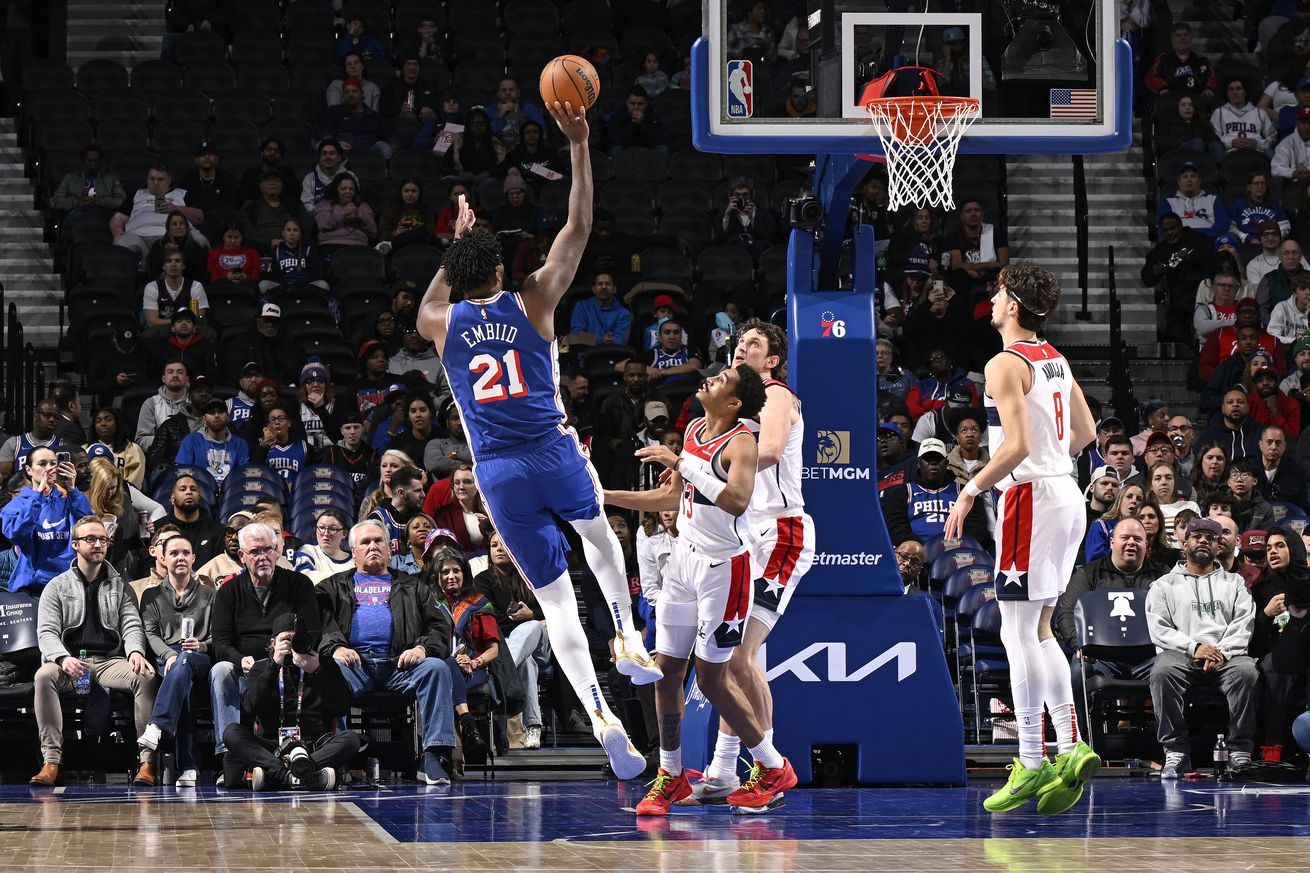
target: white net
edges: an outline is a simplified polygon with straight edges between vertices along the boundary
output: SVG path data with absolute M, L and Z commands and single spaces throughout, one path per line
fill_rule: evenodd
M 952 185 L 953 169 L 963 132 L 981 114 L 979 101 L 968 98 L 937 97 L 933 98 L 889 98 L 870 101 L 867 107 L 884 150 L 888 175 L 889 208 L 894 212 L 905 206 L 954 208 Z

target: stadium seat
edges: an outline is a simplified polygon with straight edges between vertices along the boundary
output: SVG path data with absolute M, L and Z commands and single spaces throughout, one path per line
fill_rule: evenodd
M 949 539 L 940 536 L 928 538 L 923 544 L 925 551 L 925 561 L 929 566 L 943 553 L 963 548 L 974 549 L 982 552 L 982 545 L 972 536 L 962 534 L 958 537 Z M 766 254 L 780 250 L 785 264 L 785 254 L 786 246 L 779 245 L 769 250 Z
M 136 148 L 149 140 L 149 126 L 143 121 L 127 120 L 103 121 L 96 125 L 95 141 L 105 152 L 109 153 Z
M 680 209 L 666 213 L 659 219 L 659 229 L 661 233 L 676 236 L 687 241 L 696 249 L 702 249 L 711 243 L 715 235 L 713 222 L 703 211 Z
M 754 263 L 749 253 L 735 246 L 725 245 L 713 245 L 701 252 L 697 260 L 697 269 L 703 282 L 710 282 L 728 284 L 735 284 L 750 280 L 754 272 Z
M 961 672 L 968 681 L 963 682 L 972 698 L 972 709 L 975 743 L 983 743 L 982 726 L 990 710 L 990 701 L 1008 694 L 1009 665 L 1003 654 L 999 657 L 973 657 L 969 663 L 965 662 L 966 648 L 961 645 Z M 1001 620 L 999 605 L 995 599 L 986 599 L 979 607 L 970 626 L 968 649 L 975 653 L 988 653 L 997 649 L 1004 651 L 1000 636 Z
M 659 247 L 645 248 L 640 254 L 641 264 L 641 276 L 645 279 L 670 279 L 689 286 L 693 278 L 693 267 L 690 259 L 673 249 Z
M 1085 658 L 1127 665 L 1138 664 L 1155 655 L 1156 649 L 1150 635 L 1145 606 L 1146 591 L 1127 592 L 1135 597 L 1128 609 L 1123 609 L 1117 597 L 1108 596 L 1119 591 L 1095 590 L 1080 596 L 1074 608 L 1074 618 L 1078 636 L 1078 645 Z M 1132 699 L 1143 701 L 1151 698 L 1149 682 L 1135 679 L 1115 679 L 1087 672 L 1085 660 L 1079 659 L 1076 667 L 1081 671 L 1084 695 L 1083 710 L 1087 716 L 1088 743 L 1102 749 L 1102 738 L 1108 733 L 1104 702 Z
M 297 89 L 304 89 L 322 95 L 330 83 L 342 75 L 341 66 L 331 57 L 324 58 L 320 55 L 301 58 L 297 60 L 289 58 L 292 64 L 292 86 Z
M 463 31 L 452 43 L 450 62 L 455 65 L 477 60 L 493 63 L 503 67 L 509 58 L 502 33 L 496 28 Z
M 730 181 L 736 177 L 743 176 L 749 179 L 758 192 L 761 188 L 771 188 L 777 180 L 776 160 L 771 155 L 729 155 L 724 158 L 723 171 L 725 178 Z M 765 198 L 757 197 L 760 202 L 767 202 Z
M 178 64 L 187 69 L 196 64 L 226 63 L 228 51 L 227 44 L 221 35 L 215 31 L 195 30 L 181 35 L 175 44 L 175 57 Z
M 236 16 L 237 31 L 235 44 L 244 35 L 266 31 L 279 32 L 282 25 L 282 15 L 277 0 L 241 0 L 237 7 Z
M 440 0 L 399 0 L 395 8 L 396 33 L 405 33 L 417 29 L 418 22 L 422 17 L 430 15 L 440 24 L 445 20 Z
M 130 78 L 126 69 L 119 62 L 104 58 L 94 58 L 83 63 L 78 67 L 75 78 L 77 90 L 91 98 L 106 91 L 125 89 L 129 86 Z
M 669 165 L 669 178 L 686 181 L 718 183 L 723 177 L 722 159 L 717 155 L 705 153 L 690 149 L 672 153 Z
M 131 85 L 134 91 L 149 94 L 163 93 L 181 88 L 183 84 L 183 77 L 181 69 L 171 63 L 161 60 L 150 60 L 133 66 L 130 77 Z
M 121 289 L 127 292 L 134 292 L 137 276 L 138 256 L 133 252 L 118 245 L 86 246 L 80 254 L 80 281 Z
M 185 472 L 195 478 L 199 489 L 202 506 L 206 512 L 212 512 L 218 490 L 216 482 L 208 471 L 200 467 L 185 465 L 175 465 L 159 473 L 151 486 L 151 494 L 156 501 L 165 507 L 171 506 L 171 492 L 177 477 Z M 125 416 L 127 411 L 126 404 L 124 410 Z
M 940 591 L 949 577 L 959 569 L 970 566 L 977 566 L 993 568 L 995 562 L 992 556 L 978 549 L 958 548 L 941 554 L 928 565 L 930 582 L 933 591 Z
M 430 245 L 409 245 L 391 254 L 391 269 L 396 280 L 409 279 L 417 283 L 421 293 L 426 287 L 441 265 L 442 257 L 441 251 Z
M 366 246 L 352 246 L 335 251 L 328 271 L 334 280 L 374 280 L 385 283 L 387 278 L 385 258 L 375 250 Z
M 97 95 L 92 107 L 94 118 L 97 124 L 104 121 L 137 121 L 148 124 L 151 114 L 148 99 L 125 88 L 121 90 L 109 91 Z
M 666 213 L 682 210 L 708 214 L 712 206 L 710 193 L 704 184 L 684 179 L 671 179 L 660 186 L 656 193 L 656 204 L 659 210 Z
M 190 91 L 179 88 L 151 94 L 152 113 L 157 125 L 166 122 L 191 121 L 208 122 L 211 114 L 211 105 L 209 99 L 203 95 Z
M 163 153 L 177 152 L 182 154 L 193 153 L 197 143 L 207 138 L 208 126 L 205 122 L 194 120 L 178 120 L 163 124 L 157 124 L 152 135 L 152 146 L 155 151 Z
M 330 4 L 315 2 L 290 3 L 286 10 L 285 21 L 287 32 L 292 34 L 300 32 L 319 32 L 332 29 L 334 25 L 332 8 Z M 330 47 L 335 50 L 335 43 Z

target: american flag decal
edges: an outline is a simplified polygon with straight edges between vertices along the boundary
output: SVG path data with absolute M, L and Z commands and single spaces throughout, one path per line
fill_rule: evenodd
M 1097 89 L 1050 89 L 1050 118 L 1073 118 L 1092 119 L 1096 117 L 1097 109 Z

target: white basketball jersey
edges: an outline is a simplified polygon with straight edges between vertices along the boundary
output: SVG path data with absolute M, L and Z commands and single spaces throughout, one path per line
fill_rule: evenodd
M 1015 484 L 1049 477 L 1070 475 L 1073 461 L 1069 454 L 1070 428 L 1068 405 L 1074 383 L 1068 362 L 1051 344 L 1043 340 L 1018 341 L 1003 350 L 1024 360 L 1032 370 L 1032 385 L 1026 396 L 1031 432 L 1030 452 L 1011 473 L 997 484 L 996 488 L 1005 489 Z M 987 394 L 984 398 L 988 421 L 988 437 L 991 451 L 994 455 L 1006 437 L 1000 426 L 999 414 L 991 397 Z
M 765 379 L 766 387 L 778 385 L 788 390 L 797 415 L 796 421 L 790 426 L 786 445 L 778 463 L 757 473 L 751 505 L 751 512 L 758 518 L 779 518 L 803 515 L 804 502 L 801 487 L 802 449 L 804 433 L 803 417 L 800 413 L 800 400 L 784 382 L 772 379 Z
M 740 517 L 734 516 L 720 508 L 699 492 L 684 478 L 678 526 L 680 541 L 692 546 L 697 553 L 713 557 L 733 557 L 747 548 L 747 538 L 751 523 L 750 509 Z M 732 428 L 715 438 L 703 441 L 699 438 L 709 424 L 703 417 L 692 421 L 686 431 L 680 466 L 684 468 L 697 468 L 725 483 L 729 480 L 722 464 L 722 452 L 733 438 L 741 433 L 754 434 L 746 424 L 739 422 Z

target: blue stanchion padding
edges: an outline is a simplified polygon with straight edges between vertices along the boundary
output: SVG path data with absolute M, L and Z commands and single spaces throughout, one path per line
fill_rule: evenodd
M 802 784 L 812 781 L 812 750 L 814 746 L 844 745 L 857 747 L 857 778 L 860 784 L 965 784 L 965 766 L 962 719 L 944 657 L 938 618 L 927 595 L 888 597 L 808 597 L 797 594 L 761 651 L 774 701 L 774 744 L 790 760 Z M 684 715 L 682 747 L 684 765 L 699 769 L 710 762 L 719 716 L 691 685 Z

